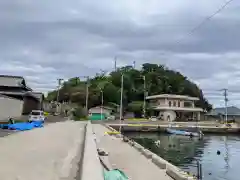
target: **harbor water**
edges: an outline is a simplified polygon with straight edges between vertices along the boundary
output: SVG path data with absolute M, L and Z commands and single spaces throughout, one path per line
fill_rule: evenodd
M 205 135 L 204 140 L 199 140 L 196 138 L 191 138 L 182 136 L 162 134 L 135 133 L 134 133 L 125 134 L 130 137 L 143 146 L 148 149 L 180 168 L 192 174 L 197 174 L 197 162 L 200 162 L 202 165 L 202 170 L 203 180 L 240 180 L 240 172 L 239 168 L 240 158 L 240 136 L 227 136 L 209 135 Z

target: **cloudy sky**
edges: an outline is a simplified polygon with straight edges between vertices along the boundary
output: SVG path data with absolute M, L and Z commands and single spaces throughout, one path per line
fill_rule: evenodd
M 117 66 L 130 65 L 134 60 L 139 68 L 143 62 L 159 63 L 164 64 L 173 69 L 178 70 L 197 83 L 204 91 L 210 102 L 218 106 L 223 105 L 222 92 L 217 90 L 224 88 L 229 88 L 229 94 L 230 104 L 240 106 L 240 17 L 240 1 L 234 0 L 210 21 L 190 35 L 188 35 L 191 30 L 222 6 L 228 0 L 203 0 L 199 1 L 187 0 L 147 0 L 103 0 L 99 1 L 89 0 L 38 0 L 0 0 L 0 73 L 19 75 L 26 77 L 29 86 L 36 90 L 45 92 L 56 87 L 58 78 L 66 78 L 78 76 L 94 75 L 102 69 L 110 71 L 114 65 L 113 59 L 117 56 Z

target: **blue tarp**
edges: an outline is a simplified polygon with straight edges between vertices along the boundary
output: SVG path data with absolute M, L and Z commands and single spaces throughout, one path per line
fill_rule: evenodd
M 39 128 L 43 127 L 43 121 L 34 121 L 32 122 L 24 122 L 20 123 L 8 124 L 4 124 L 0 125 L 1 128 L 20 131 L 30 130 L 35 128 Z

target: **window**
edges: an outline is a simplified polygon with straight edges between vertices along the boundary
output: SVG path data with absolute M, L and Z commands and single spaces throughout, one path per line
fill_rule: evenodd
M 169 102 L 169 107 L 171 107 L 172 106 L 172 102 L 170 100 Z
M 176 101 L 174 101 L 173 104 L 174 107 L 176 107 Z
M 178 107 L 181 107 L 180 101 L 178 101 Z
M 185 102 L 184 103 L 184 107 L 192 107 L 192 102 L 187 101 Z
M 32 110 L 31 115 L 42 115 L 41 111 L 33 111 Z

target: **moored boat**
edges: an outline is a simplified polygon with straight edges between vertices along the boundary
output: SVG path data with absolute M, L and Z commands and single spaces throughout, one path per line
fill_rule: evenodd
M 166 131 L 167 133 L 172 134 L 186 136 L 197 137 L 201 137 L 203 134 L 200 132 L 191 132 L 182 130 L 178 130 L 170 128 L 167 128 Z

